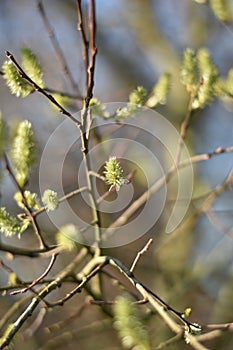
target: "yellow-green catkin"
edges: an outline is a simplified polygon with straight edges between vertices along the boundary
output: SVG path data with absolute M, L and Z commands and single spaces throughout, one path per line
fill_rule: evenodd
M 125 179 L 123 175 L 123 170 L 120 164 L 116 159 L 116 157 L 110 157 L 108 161 L 106 161 L 105 165 L 105 169 L 104 173 L 106 180 L 106 182 L 109 186 L 110 184 L 109 192 L 114 186 L 116 189 L 116 191 L 119 191 L 121 186 L 122 186 L 125 181 Z
M 171 83 L 171 74 L 169 73 L 164 73 L 159 79 L 154 87 L 150 96 L 146 103 L 146 106 L 152 108 L 156 107 L 158 104 L 162 104 L 162 105 L 166 104 L 167 100 L 167 98 Z
M 21 49 L 22 58 L 21 63 L 26 74 L 37 84 L 42 88 L 44 87 L 43 77 L 43 73 L 42 68 L 36 56 L 31 50 L 31 49 L 25 47 Z
M 147 350 L 151 349 L 148 333 L 144 325 L 143 321 L 142 316 L 139 312 L 138 308 L 128 297 L 123 295 L 118 297 L 114 306 L 114 326 L 117 330 L 123 346 L 125 348 L 139 350 Z
M 227 0 L 210 0 L 210 6 L 212 9 L 215 15 L 219 20 L 224 22 L 228 22 L 231 20 L 230 11 L 229 5 Z
M 22 189 L 24 187 L 28 179 L 30 167 L 32 166 L 35 160 L 35 144 L 34 135 L 31 123 L 26 120 L 19 123 L 16 134 L 13 141 L 11 152 L 12 159 L 14 167 L 15 175 L 19 185 Z

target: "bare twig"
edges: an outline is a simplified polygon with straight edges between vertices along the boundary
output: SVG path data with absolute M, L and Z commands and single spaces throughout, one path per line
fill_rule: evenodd
M 73 297 L 75 294 L 80 293 L 81 293 L 82 287 L 98 273 L 104 267 L 106 263 L 104 261 L 103 263 L 95 267 L 88 275 L 84 277 L 81 283 L 71 291 L 65 295 L 66 296 L 53 303 L 52 302 L 52 306 L 58 305 L 62 305 Z
M 39 348 L 38 350 L 50 350 L 54 349 L 55 350 L 59 348 L 60 347 L 66 347 L 68 341 L 70 342 L 77 339 L 80 340 L 80 336 L 90 336 L 90 333 L 93 332 L 97 334 L 101 333 L 106 330 L 111 329 L 112 321 L 109 319 L 105 319 L 103 320 L 99 320 L 88 323 L 87 325 L 81 326 L 77 328 L 73 331 L 68 331 L 64 332 L 53 338 L 48 340 L 45 345 Z
M 177 152 L 175 164 L 176 164 L 177 167 L 179 165 L 181 156 L 182 150 L 186 136 L 187 132 L 191 119 L 193 112 L 193 103 L 197 95 L 198 91 L 203 83 L 203 79 L 201 78 L 197 86 L 196 91 L 191 93 L 188 106 L 186 115 L 181 125 L 180 132 L 180 136 L 177 147 Z
M 88 190 L 87 186 L 84 186 L 82 187 L 70 192 L 59 199 L 58 202 L 61 203 L 71 198 L 72 198 L 78 194 L 82 193 L 83 192 L 88 191 Z M 44 206 L 37 210 L 33 212 L 32 211 L 32 216 L 36 217 L 37 216 L 42 213 L 46 211 L 46 206 Z M 22 218 L 23 216 L 23 214 L 19 214 L 21 215 Z
M 150 246 L 153 242 L 153 240 L 151 237 L 146 244 L 143 248 L 143 249 L 138 252 L 135 259 L 134 260 L 132 264 L 132 265 L 129 270 L 131 271 L 129 272 L 133 272 L 139 260 L 143 254 L 147 252 Z
M 78 307 L 77 311 L 76 311 L 67 318 L 61 321 L 55 323 L 46 327 L 45 330 L 48 333 L 54 332 L 55 331 L 60 330 L 65 327 L 69 324 L 73 322 L 76 318 L 81 316 L 89 303 L 89 297 L 87 297 L 85 301 Z
M 225 323 L 215 324 L 208 324 L 206 327 L 206 329 L 215 330 L 227 330 L 233 332 L 233 322 L 229 323 Z
M 17 277 L 16 278 L 17 282 L 21 284 L 21 285 L 25 285 L 25 283 L 17 276 L 16 275 L 14 271 L 8 266 L 4 263 L 2 259 L 0 259 L 0 265 L 8 272 L 6 273 L 13 274 Z M 33 288 L 33 286 L 29 286 L 28 289 L 32 290 L 30 291 L 32 292 L 36 295 L 38 295 L 38 293 Z M 46 306 L 47 305 L 48 307 L 48 304 L 45 300 L 44 302 Z M 10 286 L 8 287 L 15 288 L 15 286 L 14 286 Z M 2 289 L 5 291 L 8 289 Z
M 87 86 L 87 91 L 85 101 L 85 107 L 87 108 L 89 107 L 89 103 L 93 95 L 94 82 L 95 64 L 96 57 L 97 53 L 97 48 L 95 44 L 96 28 L 96 23 L 95 4 L 95 0 L 90 0 L 90 12 L 89 33 L 89 63 L 87 73 L 88 73 Z
M 167 312 L 170 311 L 184 324 L 188 330 L 190 326 L 199 327 L 191 323 L 184 319 L 183 314 L 175 310 L 166 303 L 159 297 L 148 288 L 144 286 L 141 282 L 137 280 L 131 272 L 123 265 L 121 261 L 112 257 L 101 256 L 91 260 L 83 269 L 82 273 L 78 274 L 78 278 L 82 279 L 82 281 L 76 289 L 81 288 L 84 283 L 85 283 L 102 268 L 106 265 L 109 264 L 117 268 L 131 283 L 135 288 L 141 295 L 143 299 L 148 301 L 151 305 L 159 314 L 164 321 L 173 332 L 182 336 L 184 336 L 184 328 L 173 319 Z M 189 333 L 185 332 L 185 337 L 192 347 L 197 350 L 206 350 L 207 348 L 203 346 Z
M 83 100 L 83 96 L 82 96 L 78 94 L 74 94 L 67 92 L 59 90 L 52 88 L 46 86 L 45 88 L 44 86 L 44 90 L 47 92 L 52 94 L 56 94 L 62 96 L 62 97 L 66 97 L 73 100 Z
M 205 153 L 191 157 L 188 159 L 180 162 L 178 168 L 176 166 L 172 166 L 165 175 L 160 178 L 146 191 L 137 199 L 122 213 L 120 217 L 115 220 L 109 227 L 106 231 L 106 237 L 108 234 L 112 234 L 113 230 L 124 225 L 135 212 L 150 198 L 150 196 L 157 192 L 163 185 L 170 181 L 170 180 L 173 175 L 177 170 L 190 165 L 190 164 L 194 164 L 211 159 L 212 157 L 217 156 L 224 153 L 233 153 L 233 146 L 230 147 L 226 148 L 220 147 L 213 151 L 209 153 Z
M 76 4 L 78 16 L 78 21 L 77 28 L 80 32 L 81 33 L 83 48 L 83 59 L 85 66 L 86 73 L 87 71 L 89 63 L 89 54 L 88 49 L 89 51 L 89 45 L 86 33 L 85 34 L 85 30 L 83 20 L 83 16 L 81 4 L 81 0 L 76 0 Z M 87 79 L 86 80 L 87 82 Z
M 101 221 L 100 214 L 97 207 L 97 202 L 93 191 L 94 185 L 93 179 L 90 175 L 91 167 L 88 151 L 88 142 L 89 130 L 91 123 L 91 112 L 89 109 L 89 104 L 93 94 L 94 83 L 95 63 L 97 49 L 95 44 L 96 26 L 95 0 L 89 0 L 89 8 L 90 12 L 89 17 L 89 28 L 88 39 L 84 28 L 83 21 L 83 14 L 81 4 L 81 0 L 76 0 L 76 4 L 78 16 L 78 28 L 81 33 L 83 45 L 83 58 L 85 66 L 86 72 L 86 90 L 85 97 L 83 105 L 81 123 L 80 129 L 82 146 L 83 158 L 85 168 L 85 172 L 87 184 L 89 190 L 89 194 L 90 204 L 92 212 L 93 225 L 95 230 L 95 237 L 96 243 L 95 252 L 96 256 L 100 255 L 101 227 Z
M 41 234 L 40 229 L 37 223 L 36 218 L 33 217 L 32 212 L 32 211 L 28 205 L 25 196 L 24 191 L 20 186 L 11 167 L 7 156 L 5 152 L 4 154 L 4 158 L 6 166 L 6 168 L 10 175 L 13 181 L 16 186 L 22 197 L 23 202 L 26 214 L 29 217 L 36 236 L 39 242 L 40 246 L 41 249 L 46 248 L 48 247 L 46 242 Z
M 25 72 L 16 60 L 12 54 L 8 51 L 6 51 L 6 55 L 11 62 L 13 63 L 17 70 L 19 75 L 24 79 L 33 87 L 35 91 L 37 91 L 43 95 L 59 109 L 60 113 L 61 113 L 67 117 L 79 127 L 81 123 L 69 112 L 58 103 L 52 95 L 48 93 L 31 79 Z
M 14 336 L 19 330 L 27 319 L 31 316 L 32 313 L 40 302 L 49 294 L 55 289 L 59 287 L 69 274 L 74 271 L 75 267 L 83 260 L 87 253 L 87 249 L 83 248 L 71 263 L 68 265 L 55 277 L 53 281 L 44 287 L 42 289 L 38 294 L 38 295 L 33 298 L 23 313 L 19 316 L 15 322 L 11 324 L 11 328 L 9 332 L 8 329 L 5 334 L 1 337 L 0 342 L 0 348 L 1 350 L 8 346 Z
M 43 280 L 43 278 L 47 276 L 47 275 L 50 271 L 55 262 L 57 255 L 53 253 L 49 264 L 45 271 L 36 279 L 28 286 L 22 289 L 15 291 L 14 291 L 9 294 L 13 295 L 20 294 L 24 293 L 29 290 L 41 281 Z
M 15 301 L 11 307 L 9 307 L 7 311 L 1 315 L 0 324 L 0 330 L 2 334 L 2 330 L 13 316 L 21 310 L 24 305 L 25 304 L 31 299 L 31 295 L 27 295 L 17 301 Z
M 44 307 L 41 307 L 35 319 L 29 327 L 25 330 L 22 337 L 27 339 L 33 336 L 38 329 L 40 327 L 44 320 L 46 316 L 48 310 Z
M 60 247 L 56 246 L 47 246 L 46 248 L 40 249 L 36 249 L 30 250 L 22 248 L 11 246 L 5 244 L 1 242 L 0 243 L 0 250 L 11 254 L 14 256 L 23 256 L 32 258 L 45 257 L 51 256 L 51 254 L 53 254 L 59 247 L 59 251 L 61 250 Z
M 79 93 L 79 89 L 78 86 L 74 80 L 70 70 L 66 61 L 66 58 L 60 46 L 53 29 L 46 14 L 43 4 L 41 0 L 38 0 L 37 5 L 40 14 L 49 37 L 52 45 L 59 61 L 61 65 L 63 71 L 70 81 L 71 84 L 73 89 Z M 81 96 L 78 98 L 81 99 Z

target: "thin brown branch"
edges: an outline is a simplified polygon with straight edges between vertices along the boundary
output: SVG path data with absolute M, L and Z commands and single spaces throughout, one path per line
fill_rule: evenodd
M 178 334 L 173 337 L 168 339 L 168 340 L 161 343 L 153 349 L 155 350 L 159 350 L 166 349 L 172 345 L 173 345 L 178 342 L 182 340 L 183 336 L 183 334 Z
M 13 63 L 17 70 L 19 75 L 24 79 L 32 86 L 35 91 L 37 91 L 43 95 L 53 104 L 58 108 L 60 113 L 61 113 L 67 117 L 79 127 L 81 123 L 69 112 L 64 108 L 63 108 L 61 104 L 58 103 L 52 95 L 48 93 L 31 79 L 25 72 L 16 60 L 12 54 L 8 51 L 6 51 L 6 55 L 11 62 Z
M 70 82 L 73 89 L 79 93 L 79 89 L 78 86 L 74 80 L 70 70 L 66 61 L 66 58 L 59 44 L 59 42 L 50 23 L 45 11 L 43 4 L 41 0 L 37 1 L 37 6 L 45 27 L 49 37 L 52 45 L 59 61 L 62 69 L 64 73 L 68 78 Z
M 186 114 L 184 119 L 181 125 L 180 131 L 180 135 L 177 147 L 177 152 L 175 164 L 176 164 L 177 167 L 179 165 L 182 152 L 182 150 L 186 136 L 192 116 L 194 110 L 193 109 L 193 103 L 197 95 L 198 91 L 203 83 L 203 79 L 201 78 L 196 89 L 196 91 L 190 94 L 189 102 Z
M 81 0 L 76 0 L 76 4 L 78 16 L 78 20 L 77 29 L 80 31 L 82 39 L 83 49 L 83 60 L 85 65 L 86 73 L 89 65 L 89 52 L 88 54 L 89 47 L 89 43 L 87 39 L 87 34 L 86 36 L 84 25 L 82 8 L 81 4 Z M 87 78 L 86 81 L 88 80 Z
M 2 334 L 2 330 L 13 316 L 21 310 L 24 305 L 25 304 L 31 299 L 31 295 L 27 295 L 22 298 L 14 302 L 13 305 L 11 305 L 5 313 L 2 313 L 0 321 L 0 330 Z
M 215 324 L 208 324 L 206 327 L 206 329 L 215 330 L 221 330 L 219 329 L 226 330 L 232 332 L 233 332 L 233 322 L 229 323 L 225 323 Z
M 218 196 L 226 190 L 233 182 L 233 167 L 232 167 L 225 181 L 220 185 L 215 188 L 209 195 L 206 199 L 201 205 L 199 209 L 202 212 L 208 212 L 208 211 L 212 204 Z
M 133 273 L 134 270 L 136 266 L 142 255 L 146 253 L 148 250 L 150 246 L 153 242 L 153 240 L 154 239 L 150 238 L 144 247 L 137 253 L 136 257 L 133 262 L 132 265 L 129 270 Z
M 68 99 L 77 100 L 81 100 L 82 102 L 83 98 L 84 97 L 79 94 L 74 94 L 59 90 L 52 88 L 46 86 L 45 88 L 44 86 L 44 90 L 49 93 L 54 94 L 61 95 L 59 96 L 70 98 Z
M 30 325 L 24 332 L 23 335 L 22 334 L 24 340 L 29 338 L 32 337 L 39 328 L 43 322 L 47 314 L 48 310 L 44 307 L 42 307 L 39 311 L 35 319 Z
M 141 282 L 137 280 L 131 272 L 123 265 L 121 261 L 112 257 L 101 256 L 91 260 L 84 268 L 82 272 L 76 276 L 83 280 L 76 289 L 80 288 L 102 268 L 108 264 L 112 265 L 120 271 L 131 283 L 140 294 L 144 300 L 149 302 L 151 306 L 155 309 L 167 325 L 175 334 L 185 337 L 185 341 L 189 343 L 194 349 L 199 350 L 206 350 L 207 348 L 203 346 L 198 342 L 194 336 L 187 332 L 191 326 L 198 327 L 198 325 L 194 325 L 183 318 L 183 314 L 175 310 L 166 303 L 159 297 L 148 288 L 144 286 Z M 169 314 L 168 311 L 171 311 L 185 326 L 185 328 L 180 324 L 175 321 Z
M 85 101 L 85 107 L 87 108 L 89 107 L 89 103 L 93 95 L 94 82 L 95 64 L 97 52 L 97 48 L 95 43 L 96 31 L 96 23 L 95 4 L 95 0 L 90 0 L 91 5 L 90 6 L 90 11 L 89 32 L 89 63 L 87 73 L 88 73 L 87 88 L 86 96 Z
M 80 129 L 82 146 L 83 158 L 85 170 L 85 174 L 88 188 L 89 192 L 89 197 L 92 214 L 92 219 L 95 232 L 95 238 L 96 242 L 95 251 L 96 256 L 100 255 L 101 227 L 101 219 L 100 214 L 98 210 L 97 203 L 94 193 L 94 183 L 93 179 L 90 175 L 91 167 L 88 151 L 88 142 L 89 130 L 92 122 L 91 117 L 91 112 L 89 109 L 89 104 L 91 99 L 93 95 L 94 79 L 95 67 L 95 60 L 97 52 L 97 49 L 95 45 L 96 23 L 95 2 L 94 0 L 89 0 L 89 11 L 90 9 L 89 18 L 89 34 L 88 32 L 89 42 L 87 39 L 87 35 L 84 28 L 83 19 L 83 14 L 81 4 L 81 0 L 76 0 L 76 4 L 78 16 L 78 28 L 81 33 L 83 45 L 83 58 L 86 70 L 86 90 L 81 117 L 81 125 Z
M 49 264 L 45 271 L 36 279 L 28 286 L 22 289 L 15 291 L 14 291 L 9 294 L 13 295 L 20 294 L 27 292 L 29 290 L 44 279 L 44 277 L 46 277 L 51 270 L 55 262 L 57 255 L 58 254 L 52 254 L 52 256 Z
M 89 191 L 88 190 L 87 186 L 84 186 L 82 187 L 70 192 L 59 199 L 58 202 L 61 203 L 85 191 Z M 33 212 L 32 213 L 33 217 L 35 217 L 42 213 L 46 211 L 46 206 L 45 206 Z M 21 215 L 22 218 L 23 216 L 23 214 L 19 214 Z
M 92 332 L 96 333 L 94 334 L 99 334 L 103 332 L 106 332 L 106 330 L 111 330 L 112 321 L 109 319 L 103 319 L 105 320 L 101 320 L 93 321 L 87 324 L 88 325 L 81 326 L 77 328 L 73 331 L 68 331 L 64 332 L 53 338 L 48 340 L 45 345 L 40 348 L 39 350 L 50 350 L 54 349 L 55 350 L 59 348 L 63 348 L 67 347 L 67 339 L 69 339 L 69 343 L 70 342 L 74 340 L 80 340 L 80 336 L 85 336 L 89 337 Z
M 14 256 L 23 256 L 32 258 L 45 257 L 51 256 L 58 248 L 57 246 L 49 246 L 45 248 L 41 249 L 36 249 L 30 250 L 22 248 L 11 246 L 5 244 L 1 242 L 0 243 L 0 251 L 3 251 L 11 254 Z M 59 246 L 59 250 L 60 252 L 60 248 Z
M 34 232 L 39 242 L 40 246 L 41 249 L 46 248 L 48 247 L 46 242 L 41 234 L 40 229 L 37 223 L 36 218 L 33 217 L 32 212 L 32 211 L 28 205 L 25 196 L 24 191 L 20 186 L 10 165 L 10 163 L 7 156 L 5 152 L 4 153 L 4 157 L 6 168 L 13 181 L 16 186 L 22 197 L 23 202 L 25 211 L 27 215 L 30 219 Z
M 54 290 L 59 287 L 66 277 L 72 273 L 76 267 L 85 257 L 87 253 L 87 249 L 83 248 L 71 263 L 68 265 L 57 275 L 53 281 L 44 287 L 42 289 L 31 301 L 27 307 L 21 315 L 17 319 L 14 323 L 12 323 L 10 331 L 7 330 L 5 334 L 1 337 L 0 342 L 0 349 L 6 348 L 10 343 L 12 339 L 22 326 L 26 320 L 30 317 L 32 313 L 42 300 L 49 294 Z
M 71 291 L 65 295 L 62 299 L 60 299 L 52 304 L 52 306 L 58 305 L 62 305 L 73 297 L 75 294 L 80 293 L 81 293 L 82 289 L 83 286 L 90 280 L 105 266 L 105 262 L 103 262 L 103 263 L 95 267 L 88 275 L 83 278 L 81 283 Z
M 16 277 L 17 282 L 21 284 L 21 285 L 25 285 L 25 283 L 17 276 L 16 275 L 14 271 L 8 266 L 4 263 L 2 259 L 0 259 L 0 265 L 6 270 L 9 275 L 14 274 Z M 38 294 L 33 288 L 33 286 L 29 286 L 28 290 L 29 288 L 31 291 L 32 292 L 36 295 L 38 295 Z M 5 291 L 7 290 L 7 288 L 3 289 L 1 287 L 1 289 Z M 48 306 L 47 302 L 45 300 L 44 303 Z M 14 288 L 16 287 L 14 286 L 10 286 L 8 287 Z M 11 289 L 9 288 L 8 289 Z
M 87 297 L 85 301 L 78 307 L 77 311 L 76 311 L 69 316 L 69 317 L 65 319 L 50 325 L 45 328 L 45 331 L 48 333 L 54 332 L 55 331 L 60 330 L 65 327 L 69 324 L 76 320 L 76 318 L 81 316 L 89 303 L 89 297 Z
M 124 225 L 135 212 L 150 198 L 150 196 L 157 192 L 162 186 L 170 181 L 171 177 L 175 174 L 177 170 L 190 165 L 191 164 L 195 164 L 203 161 L 207 161 L 213 157 L 222 154 L 229 153 L 233 153 L 233 146 L 226 148 L 220 147 L 213 151 L 214 152 L 199 154 L 201 155 L 196 155 L 179 163 L 178 168 L 176 166 L 172 166 L 165 175 L 160 178 L 147 190 L 127 208 L 122 214 L 122 215 L 113 222 L 106 231 L 106 236 L 112 234 L 113 230 Z

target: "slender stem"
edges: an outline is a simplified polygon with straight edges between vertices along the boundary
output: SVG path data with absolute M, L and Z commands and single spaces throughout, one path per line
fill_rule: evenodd
M 178 166 L 180 162 L 182 151 L 187 132 L 190 122 L 193 112 L 193 103 L 197 95 L 198 91 L 203 83 L 203 79 L 201 78 L 196 88 L 196 91 L 190 94 L 190 97 L 186 115 L 181 125 L 180 132 L 180 136 L 177 147 L 177 152 L 175 164 Z
M 82 39 L 83 49 L 83 59 L 85 66 L 86 74 L 88 74 L 87 71 L 89 63 L 89 56 L 88 52 L 89 48 L 89 44 L 87 38 L 84 27 L 82 9 L 81 4 L 81 0 L 76 0 L 76 4 L 78 16 L 78 22 L 77 29 L 80 31 Z M 86 77 L 86 85 L 88 79 Z
M 16 60 L 12 54 L 8 51 L 6 51 L 6 55 L 11 62 L 13 63 L 17 70 L 19 75 L 29 83 L 34 89 L 43 95 L 59 109 L 60 113 L 61 113 L 67 117 L 79 127 L 81 124 L 78 120 L 60 104 L 58 103 L 52 95 L 48 93 L 31 79 L 25 72 Z
M 59 199 L 58 202 L 61 203 L 67 200 L 68 199 L 72 198 L 78 194 L 82 193 L 80 192 L 88 191 L 88 187 L 86 186 L 84 186 L 82 187 L 70 192 Z M 33 212 L 32 213 L 33 217 L 35 217 L 40 214 L 46 211 L 46 206 L 43 207 Z
M 150 246 L 153 242 L 153 240 L 154 239 L 150 238 L 144 247 L 137 253 L 136 257 L 133 262 L 131 267 L 130 268 L 130 272 L 134 273 L 133 272 L 138 262 L 143 254 L 147 252 Z
M 20 187 L 13 171 L 11 168 L 7 155 L 4 152 L 4 158 L 6 166 L 6 168 L 10 175 L 13 181 L 16 186 L 22 197 L 23 202 L 24 206 L 24 209 L 27 215 L 30 219 L 32 226 L 36 236 L 37 236 L 40 246 L 41 249 L 46 248 L 48 247 L 46 242 L 41 234 L 40 229 L 37 223 L 36 218 L 33 217 L 32 212 L 32 211 L 28 205 L 25 197 L 24 190 Z
M 51 88 L 46 86 L 45 88 L 44 86 L 44 90 L 49 93 L 56 94 L 60 95 L 61 96 L 67 97 L 74 100 L 81 100 L 82 102 L 83 98 L 84 97 L 79 94 L 74 94 L 70 93 L 55 89 Z
M 111 230 L 106 230 L 106 235 L 112 233 L 112 229 L 119 227 L 125 224 L 134 213 L 148 200 L 150 196 L 157 192 L 162 186 L 170 180 L 173 174 L 177 171 L 177 167 L 174 165 L 169 169 L 167 173 L 160 178 L 146 191 L 126 209 L 121 215 L 121 216 L 114 221 L 109 228 Z M 180 162 L 178 166 L 178 170 L 191 164 L 194 164 L 211 159 L 212 157 L 217 156 L 224 153 L 233 153 L 233 146 L 226 148 L 219 148 L 209 153 L 205 153 L 191 157 L 185 160 Z
M 87 35 L 84 28 L 83 21 L 83 15 L 81 5 L 81 0 L 76 0 L 76 4 L 78 16 L 78 28 L 81 33 L 83 45 L 83 58 L 86 70 L 86 92 L 82 112 L 81 125 L 80 130 L 82 146 L 83 158 L 84 163 L 86 180 L 89 191 L 89 197 L 92 214 L 92 221 L 94 222 L 96 247 L 95 248 L 95 254 L 96 256 L 100 255 L 100 249 L 99 247 L 101 239 L 101 221 L 100 214 L 97 207 L 97 202 L 94 193 L 94 180 L 90 174 L 91 168 L 90 160 L 88 152 L 88 142 L 89 130 L 91 123 L 91 112 L 89 108 L 89 104 L 91 99 L 93 95 L 94 81 L 95 65 L 95 61 L 97 50 L 95 43 L 96 26 L 95 0 L 90 0 L 89 31 L 89 42 L 87 39 Z
M 63 71 L 70 81 L 72 88 L 78 92 L 79 92 L 79 90 L 78 86 L 74 80 L 70 70 L 66 61 L 65 55 L 64 55 L 62 50 L 57 39 L 53 29 L 46 14 L 43 4 L 41 0 L 38 0 L 37 5 L 40 14 L 49 37 L 51 41 L 51 43 L 57 56 L 60 63 Z
M 41 249 L 36 249 L 30 250 L 22 248 L 10 246 L 0 242 L 0 251 L 8 252 L 14 256 L 23 256 L 32 258 L 36 258 L 44 256 L 48 256 L 52 254 L 54 250 L 57 250 L 57 246 L 49 246 L 45 248 Z
M 0 349 L 3 349 L 9 345 L 11 341 L 14 336 L 19 330 L 35 309 L 44 298 L 54 290 L 59 287 L 64 280 L 70 273 L 74 271 L 75 267 L 83 260 L 87 253 L 87 249 L 83 248 L 71 263 L 64 268 L 54 279 L 53 281 L 41 289 L 37 296 L 34 297 L 29 304 L 22 314 L 19 316 L 15 322 L 11 324 L 11 327 L 9 331 L 7 330 L 0 340 Z
M 24 293 L 33 287 L 41 281 L 42 281 L 43 278 L 47 276 L 47 275 L 50 271 L 55 262 L 57 256 L 58 255 L 53 253 L 49 264 L 45 271 L 37 278 L 28 286 L 22 289 L 15 291 L 14 291 L 9 294 L 13 295 L 20 294 Z

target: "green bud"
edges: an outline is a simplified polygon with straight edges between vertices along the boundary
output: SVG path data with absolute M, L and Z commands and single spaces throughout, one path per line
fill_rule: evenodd
M 183 318 L 187 318 L 191 315 L 192 311 L 192 309 L 190 308 L 186 308 L 183 314 L 182 315 Z

